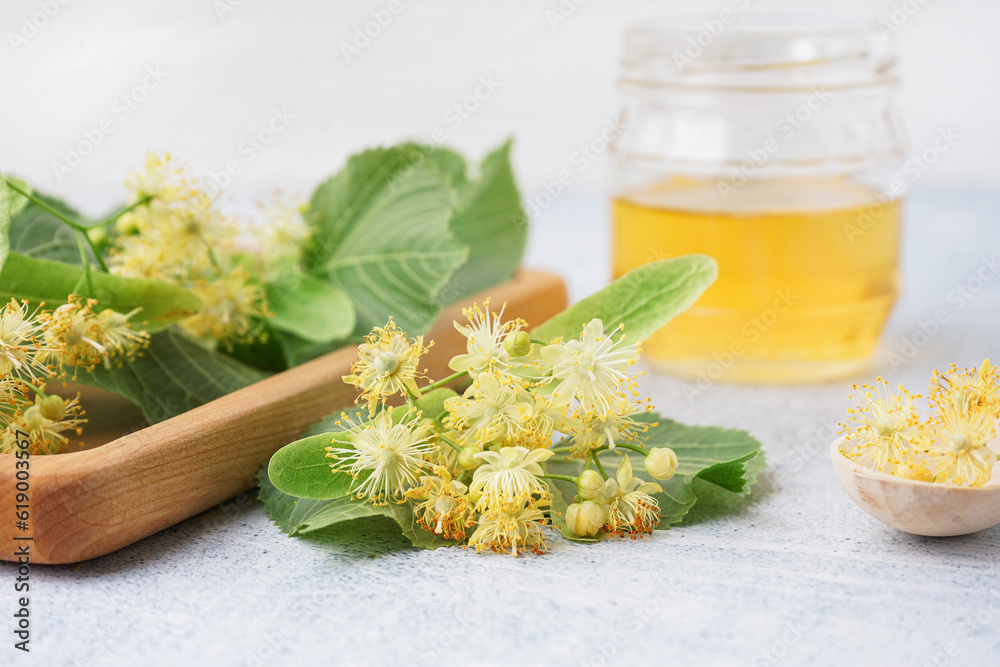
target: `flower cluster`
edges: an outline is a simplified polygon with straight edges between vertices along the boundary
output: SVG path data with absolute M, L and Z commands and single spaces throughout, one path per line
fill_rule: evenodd
M 635 537 L 653 531 L 661 522 L 656 494 L 660 485 L 633 477 L 632 459 L 624 455 L 614 478 L 609 479 L 598 455 L 611 449 L 642 456 L 645 471 L 656 480 L 670 479 L 678 466 L 674 452 L 666 448 L 644 449 L 638 440 L 653 425 L 639 416 L 652 407 L 638 399 L 636 364 L 639 347 L 625 342 L 621 327 L 607 333 L 599 318 L 587 323 L 578 339 L 545 342 L 531 338 L 524 320 L 503 320 L 504 309 L 492 310 L 489 301 L 464 310 L 467 323 L 454 324 L 466 341 L 466 351 L 450 359 L 453 375 L 420 387 L 426 379 L 419 362 L 428 349 L 421 337 L 410 338 L 391 320 L 383 327 L 376 327 L 359 347 L 358 358 L 344 381 L 360 389 L 358 399 L 368 409 L 342 415 L 328 453 L 334 473 L 351 475 L 353 497 L 373 504 L 409 503 L 421 528 L 483 551 L 544 553 L 547 529 L 553 516 L 563 516 L 565 527 L 581 538 L 605 534 Z M 544 466 L 559 451 L 584 462 L 587 468 L 577 477 L 549 474 Z M 561 515 L 552 508 L 556 495 L 552 480 L 574 483 L 578 496 Z M 470 384 L 461 396 L 444 386 L 462 380 Z M 386 403 L 400 397 L 407 403 L 391 409 Z M 560 433 L 569 439 L 568 445 L 553 446 Z
M 71 369 L 74 377 L 79 368 L 92 369 L 99 363 L 106 364 L 132 358 L 148 344 L 148 333 L 130 328 L 129 319 L 134 313 L 122 314 L 109 309 L 94 312 L 96 301 L 71 294 L 67 302 L 51 311 L 30 308 L 28 302 L 12 300 L 0 308 L 0 452 L 11 453 L 19 448 L 18 443 L 27 440 L 29 454 L 46 454 L 60 452 L 68 443 L 67 433 L 81 434 L 84 421 L 82 409 L 77 398 L 67 401 L 61 396 L 44 394 L 44 384 L 49 381 L 67 378 Z
M 206 305 L 201 312 L 180 323 L 189 333 L 201 339 L 228 347 L 239 342 L 248 342 L 262 335 L 264 319 L 269 315 L 263 281 L 276 279 L 285 269 L 297 267 L 304 243 L 310 237 L 310 229 L 295 208 L 276 206 L 268 212 L 269 224 L 259 225 L 245 233 L 218 209 L 215 200 L 186 169 L 176 166 L 170 156 L 150 152 L 141 171 L 131 171 L 125 182 L 129 195 L 130 210 L 117 219 L 114 245 L 111 250 L 111 271 L 119 275 L 158 279 L 183 286 L 198 295 Z
M 998 456 L 990 446 L 996 435 L 996 426 L 1000 413 L 1000 374 L 987 358 L 978 369 L 959 369 L 953 366 L 944 374 L 934 370 L 927 398 L 929 412 L 918 409 L 918 403 L 923 397 L 909 393 L 900 385 L 897 392 L 891 391 L 886 381 L 878 377 L 875 386 L 861 385 L 860 405 L 848 410 L 849 419 L 841 426 L 850 446 L 844 450 L 845 455 L 864 466 L 890 474 L 922 481 L 977 487 L 989 481 Z

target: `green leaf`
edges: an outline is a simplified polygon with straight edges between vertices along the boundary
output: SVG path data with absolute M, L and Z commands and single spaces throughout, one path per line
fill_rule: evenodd
M 451 228 L 460 240 L 469 247 L 469 257 L 451 279 L 453 287 L 450 301 L 478 292 L 512 278 L 520 265 L 527 243 L 528 219 L 524 211 L 510 161 L 511 142 L 507 141 L 484 158 L 479 169 L 479 178 L 471 182 L 466 177 L 464 160 L 458 154 L 443 150 L 423 147 L 445 172 L 452 175 L 452 183 L 459 191 L 459 209 L 451 220 Z
M 586 324 L 594 318 L 600 318 L 609 330 L 623 323 L 627 335 L 633 340 L 644 340 L 694 303 L 697 299 L 714 281 L 717 275 L 716 261 L 706 255 L 689 255 L 681 257 L 653 262 L 637 267 L 598 292 L 586 298 L 532 330 L 532 336 L 545 340 L 577 338 Z
M 424 394 L 420 399 L 416 401 L 416 407 L 422 411 L 424 417 L 434 419 L 438 418 L 445 410 L 444 403 L 447 399 L 459 395 L 455 391 L 447 387 L 440 387 Z
M 311 273 L 325 278 L 351 295 L 357 314 L 356 334 L 362 334 L 393 317 L 402 329 L 417 335 L 429 328 L 442 306 L 438 296 L 456 269 L 466 262 L 468 250 L 453 233 L 449 225 L 456 202 L 456 195 L 447 178 L 432 162 L 412 163 L 412 152 L 403 147 L 372 150 L 353 156 L 342 171 L 318 187 L 311 200 L 311 211 L 317 226 L 316 242 L 303 263 Z
M 12 206 L 12 196 L 14 193 L 7 185 L 6 180 L 0 175 L 0 269 L 1 269 L 8 255 L 10 247 L 9 240 L 9 234 Z
M 265 469 L 258 474 L 260 488 L 259 495 L 269 516 L 281 530 L 293 536 L 325 535 L 327 529 L 365 518 L 388 517 L 398 524 L 402 533 L 415 547 L 433 549 L 440 547 L 454 545 L 454 541 L 444 539 L 419 527 L 409 504 L 401 505 L 393 503 L 383 506 L 374 506 L 369 503 L 350 499 L 346 497 L 323 500 L 300 498 L 284 493 L 272 484 Z
M 32 257 L 52 260 L 80 266 L 80 252 L 74 230 L 50 213 L 22 197 L 25 204 L 20 211 L 12 216 L 10 236 L 11 251 Z M 58 199 L 36 192 L 31 192 L 34 196 L 56 210 L 75 220 L 85 220 L 79 213 Z M 88 258 L 94 260 L 88 246 L 86 250 Z M 28 188 L 27 184 L 18 183 L 24 188 Z
M 353 481 L 351 475 L 341 472 L 336 472 L 331 469 L 332 459 L 328 458 L 326 448 L 332 445 L 333 437 L 328 433 L 304 438 L 279 449 L 272 457 L 268 465 L 268 475 L 273 484 L 282 492 L 301 498 L 320 499 L 335 499 L 348 495 Z
M 273 315 L 269 320 L 269 325 L 273 329 L 289 333 L 311 343 L 326 343 L 346 339 L 355 328 L 355 312 L 350 297 L 343 290 L 328 283 L 309 277 L 298 278 L 294 287 L 266 286 L 269 305 Z
M 77 378 L 79 382 L 117 393 L 138 405 L 149 422 L 155 423 L 177 415 L 266 378 L 268 374 L 250 367 L 216 351 L 207 349 L 176 329 L 172 328 L 151 336 L 150 346 L 141 357 L 120 366 L 99 366 L 90 372 L 81 371 Z
M 137 308 L 142 308 L 130 321 L 134 324 L 151 331 L 159 330 L 175 322 L 198 312 L 203 308 L 202 302 L 195 294 L 178 286 L 157 280 L 121 277 L 94 270 L 90 271 L 90 283 L 94 289 L 88 288 L 83 268 L 60 262 L 31 257 L 12 251 L 0 272 L 0 298 L 5 302 L 12 298 L 25 299 L 35 305 L 44 302 L 49 309 L 65 303 L 69 294 L 77 294 L 97 300 L 99 309 L 109 308 L 126 314 Z

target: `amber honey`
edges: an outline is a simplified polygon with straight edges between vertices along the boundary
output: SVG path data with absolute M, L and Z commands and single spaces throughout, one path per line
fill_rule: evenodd
M 713 256 L 719 264 L 719 278 L 691 309 L 644 342 L 644 355 L 654 366 L 703 381 L 725 380 L 778 383 L 819 381 L 848 375 L 863 368 L 873 352 L 897 294 L 899 282 L 900 201 L 879 201 L 876 192 L 840 181 L 800 180 L 749 182 L 734 191 L 709 182 L 673 182 L 620 197 L 613 202 L 613 270 L 615 278 L 642 263 L 698 252 Z

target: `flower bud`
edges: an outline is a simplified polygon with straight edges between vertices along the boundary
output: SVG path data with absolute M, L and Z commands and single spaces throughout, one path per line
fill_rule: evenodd
M 472 444 L 464 447 L 458 454 L 458 464 L 465 470 L 472 470 L 479 467 L 483 462 L 479 459 L 475 458 L 475 454 L 482 452 L 482 446 L 478 444 Z
M 588 469 L 583 472 L 578 479 L 577 486 L 578 494 L 586 500 L 593 500 L 599 496 L 604 487 L 604 480 L 596 470 Z
M 41 428 L 43 424 L 43 418 L 38 407 L 39 406 L 31 406 L 25 410 L 23 415 L 25 424 L 27 425 L 28 429 L 33 431 Z
M 581 537 L 592 537 L 598 534 L 607 521 L 607 511 L 605 507 L 591 500 L 586 500 L 581 503 L 572 503 L 567 509 L 565 515 L 567 526 L 572 532 Z
M 654 479 L 663 481 L 673 477 L 678 463 L 676 455 L 672 449 L 668 448 L 652 448 L 644 460 L 644 468 Z
M 65 415 L 66 411 L 65 401 L 59 396 L 53 394 L 42 399 L 39 404 L 39 411 L 41 416 L 46 419 L 52 421 L 61 421 Z
M 513 331 L 506 336 L 503 344 L 509 355 L 516 358 L 525 356 L 531 352 L 531 339 L 529 334 L 524 331 Z

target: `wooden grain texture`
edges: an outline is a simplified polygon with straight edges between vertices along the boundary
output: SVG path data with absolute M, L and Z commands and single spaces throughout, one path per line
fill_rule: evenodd
M 127 435 L 95 449 L 31 459 L 32 563 L 72 563 L 112 552 L 218 504 L 252 487 L 259 469 L 277 449 L 298 437 L 319 419 L 354 400 L 354 389 L 341 381 L 355 358 L 355 346 L 350 346 L 274 376 L 168 420 Z M 566 306 L 566 290 L 560 278 L 543 272 L 522 271 L 515 279 L 489 290 L 495 304 L 508 301 L 507 315 L 539 324 Z M 436 341 L 424 361 L 433 378 L 448 375 L 447 360 L 464 347 L 464 340 L 451 324 L 462 315 L 460 304 L 446 309 L 427 337 Z M 11 560 L 16 547 L 14 526 L 15 458 L 9 454 L 0 456 L 0 558 Z

